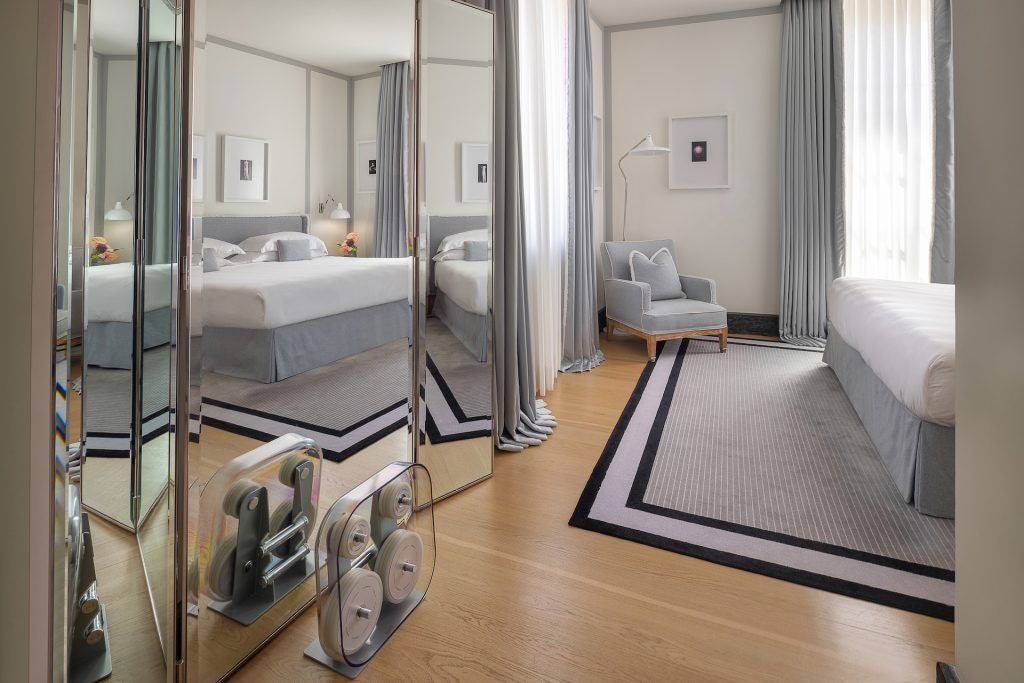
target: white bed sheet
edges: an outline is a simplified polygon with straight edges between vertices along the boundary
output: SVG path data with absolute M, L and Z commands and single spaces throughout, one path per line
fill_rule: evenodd
M 91 322 L 133 322 L 134 281 L 134 267 L 131 262 L 86 267 L 86 321 Z M 171 264 L 146 265 L 146 292 L 144 309 L 147 312 L 171 306 L 171 293 L 175 285 L 173 278 L 177 268 Z
M 476 261 L 454 260 L 435 263 L 434 275 L 436 286 L 452 301 L 465 310 L 475 314 L 484 316 L 488 314 L 491 297 L 490 288 L 490 261 Z
M 895 396 L 916 415 L 924 420 L 946 426 L 955 426 L 955 330 L 954 285 L 914 283 L 862 278 L 844 277 L 834 281 L 828 294 L 829 316 L 833 327 L 851 347 L 857 350 L 871 369 Z
M 203 290 L 202 305 L 204 327 L 221 327 L 251 329 L 270 329 L 396 301 L 409 301 L 411 288 L 411 258 L 350 258 L 327 256 L 310 260 L 289 262 L 260 262 L 237 265 L 203 274 Z

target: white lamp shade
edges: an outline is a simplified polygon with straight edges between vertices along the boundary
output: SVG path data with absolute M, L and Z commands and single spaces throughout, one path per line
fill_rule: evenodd
M 128 221 L 132 220 L 132 216 L 130 212 L 125 209 L 121 201 L 117 201 L 112 209 L 105 213 L 104 218 L 107 221 Z
M 343 204 L 339 202 L 336 208 L 329 213 L 329 219 L 342 220 L 350 219 L 351 215 L 349 211 L 344 208 Z
M 643 156 L 650 156 L 666 154 L 670 152 L 669 148 L 657 146 L 654 142 L 651 134 L 647 134 L 643 140 L 637 147 L 630 151 L 630 155 Z

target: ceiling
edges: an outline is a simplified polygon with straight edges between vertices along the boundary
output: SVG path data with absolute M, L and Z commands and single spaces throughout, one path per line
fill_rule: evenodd
M 111 56 L 120 56 L 135 55 L 137 51 L 138 35 L 139 0 L 92 0 L 90 19 L 92 47 L 96 54 Z M 151 6 L 150 27 L 150 40 L 154 42 L 159 41 L 172 41 L 176 40 L 177 22 L 174 13 L 163 3 L 153 2 Z M 79 4 L 79 11 L 89 5 Z
M 205 34 L 213 36 L 350 76 L 355 76 L 378 71 L 380 65 L 410 59 L 413 47 L 415 6 L 414 0 L 305 0 L 298 2 L 275 0 L 206 0 Z
M 779 5 L 781 0 L 591 0 L 591 15 L 604 26 L 670 19 L 767 7 Z

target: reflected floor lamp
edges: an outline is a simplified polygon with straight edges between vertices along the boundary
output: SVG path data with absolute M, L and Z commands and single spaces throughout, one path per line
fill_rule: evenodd
M 628 207 L 629 181 L 622 164 L 625 159 L 630 156 L 658 156 L 670 153 L 670 148 L 657 146 L 654 142 L 651 134 L 648 134 L 638 142 L 619 159 L 618 166 L 625 183 L 625 193 L 623 214 L 622 241 L 626 241 L 627 213 Z

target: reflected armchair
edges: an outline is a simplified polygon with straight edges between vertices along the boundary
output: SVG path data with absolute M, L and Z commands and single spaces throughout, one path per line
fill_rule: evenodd
M 716 303 L 715 281 L 703 277 L 680 275 L 680 282 L 686 298 L 652 301 L 650 284 L 632 281 L 628 256 L 634 249 L 650 257 L 661 248 L 667 248 L 675 262 L 674 245 L 670 239 L 632 242 L 608 242 L 601 245 L 603 263 L 607 322 L 607 335 L 610 340 L 616 328 L 645 339 L 649 357 L 654 361 L 658 341 L 696 336 L 718 336 L 720 351 L 724 352 L 727 348 L 728 330 L 726 309 Z

